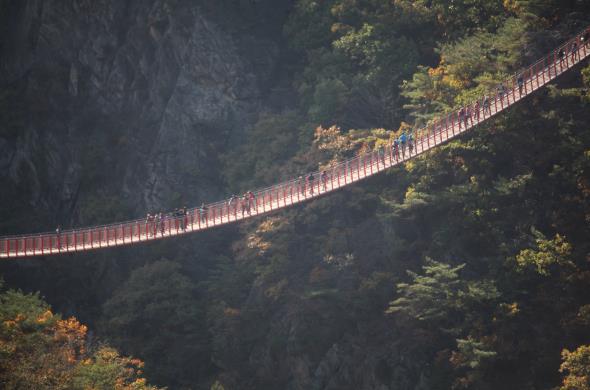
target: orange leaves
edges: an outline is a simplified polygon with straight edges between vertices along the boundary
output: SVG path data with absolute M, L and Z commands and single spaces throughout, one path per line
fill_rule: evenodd
M 378 148 L 388 143 L 394 133 L 384 129 L 362 130 L 350 130 L 344 134 L 339 126 L 333 126 L 326 128 L 319 126 L 315 132 L 314 143 L 318 150 L 326 151 L 330 153 L 329 158 L 324 158 L 324 162 L 329 159 L 328 163 L 320 165 L 320 169 L 329 169 L 334 162 L 345 157 L 350 157 L 352 150 L 357 154 L 362 154 Z M 411 127 L 402 121 L 402 126 Z
M 432 68 L 428 68 L 428 70 L 427 72 L 430 77 L 440 77 L 444 76 L 445 72 L 445 70 L 443 66 L 438 66 L 440 67 Z M 442 60 L 441 58 L 441 62 L 442 64 Z
M 427 73 L 430 78 L 431 78 L 434 85 L 439 85 L 439 87 L 446 87 L 451 88 L 457 90 L 464 88 L 468 85 L 468 80 L 462 80 L 458 78 L 457 73 L 453 67 L 449 65 L 444 65 L 444 59 L 441 59 L 439 66 L 435 68 L 428 68 Z
M 51 311 L 46 303 L 41 300 L 37 294 L 25 294 L 11 290 L 0 295 L 0 382 L 6 388 L 30 388 L 73 389 L 117 388 L 124 390 L 151 389 L 141 377 L 143 364 L 140 360 L 120 357 L 116 350 L 104 347 L 91 356 L 86 350 L 88 328 L 73 317 L 62 319 Z
M 503 0 L 503 5 L 506 10 L 516 13 L 522 11 L 522 9 L 516 0 Z
M 565 348 L 562 352 L 562 357 L 563 361 L 560 367 L 559 371 L 566 375 L 563 379 L 561 390 L 590 390 L 590 345 L 583 345 L 571 352 Z
M 224 308 L 224 316 L 229 317 L 239 317 L 241 313 L 240 309 L 228 307 Z
M 75 388 L 91 389 L 100 388 L 110 388 L 118 390 L 126 390 L 157 389 L 147 384 L 146 378 L 141 377 L 144 364 L 141 360 L 122 356 L 115 350 L 109 347 L 103 346 L 97 350 L 93 356 L 81 362 L 77 367 L 74 374 L 73 383 Z
M 328 128 L 324 128 L 320 126 L 316 128 L 314 136 L 314 142 L 320 150 L 327 150 L 336 152 L 340 152 L 348 150 L 350 146 L 350 139 L 344 135 L 342 135 L 340 127 L 336 126 L 332 126 Z
M 40 324 L 44 324 L 48 322 L 49 320 L 53 318 L 53 314 L 50 310 L 46 310 L 44 313 L 37 317 L 36 321 Z
M 55 342 L 56 354 L 61 354 L 68 363 L 73 364 L 77 363 L 79 358 L 85 353 L 85 340 L 87 331 L 87 327 L 79 323 L 75 318 L 72 317 L 66 320 L 58 320 L 53 330 L 53 339 Z

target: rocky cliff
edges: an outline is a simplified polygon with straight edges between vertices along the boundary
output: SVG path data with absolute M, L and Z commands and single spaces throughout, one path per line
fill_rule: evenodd
M 256 119 L 272 80 L 279 55 L 278 45 L 269 34 L 236 34 L 234 29 L 248 26 L 241 18 L 261 19 L 254 29 L 263 30 L 265 21 L 258 13 L 257 2 L 238 2 L 230 7 L 231 15 L 224 14 L 221 3 L 153 0 L 55 1 L 0 1 L 0 23 L 3 27 L 0 50 L 0 87 L 2 91 L 3 115 L 14 117 L 10 127 L 5 123 L 0 135 L 0 178 L 11 195 L 19 194 L 21 213 L 39 218 L 40 227 L 11 223 L 3 231 L 8 233 L 17 228 L 35 231 L 56 223 L 69 224 L 105 222 L 109 219 L 141 214 L 147 211 L 178 206 L 180 202 L 191 204 L 221 196 L 223 183 L 220 179 L 218 157 L 240 140 L 243 130 Z M 9 108 L 12 103 L 20 112 Z

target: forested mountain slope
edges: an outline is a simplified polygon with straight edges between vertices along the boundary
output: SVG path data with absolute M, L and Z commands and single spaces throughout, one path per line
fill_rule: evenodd
M 83 319 L 101 340 L 145 361 L 146 376 L 152 382 L 172 388 L 217 389 L 590 389 L 590 313 L 589 284 L 590 158 L 589 105 L 590 68 L 584 64 L 554 84 L 472 132 L 380 177 L 277 215 L 199 235 L 193 240 L 178 240 L 87 256 L 3 264 L 1 271 L 10 286 L 41 292 L 58 311 Z M 234 122 L 239 142 L 219 141 L 222 133 L 212 132 L 205 143 L 173 142 L 179 134 L 196 135 L 189 127 L 169 127 L 170 142 L 193 149 L 207 144 L 216 156 L 206 167 L 223 175 L 214 188 L 221 193 L 242 192 L 384 143 L 410 126 L 425 124 L 435 115 L 472 100 L 590 23 L 588 1 L 377 0 L 300 0 L 288 2 L 203 2 L 198 6 L 179 1 L 157 1 L 168 24 L 158 21 L 154 27 L 207 25 L 235 43 L 235 57 L 219 57 L 222 64 L 235 64 L 241 54 L 258 83 L 259 98 L 226 102 L 229 112 L 249 112 Z M 125 216 L 154 205 L 137 201 L 137 187 L 126 180 L 78 199 L 75 211 L 92 205 L 93 214 L 59 212 L 59 218 L 90 223 L 117 210 Z M 4 121 L 1 146 L 31 151 L 43 128 L 32 119 L 22 128 L 19 117 L 33 118 L 33 109 L 56 113 L 48 103 L 27 104 L 30 91 L 1 101 L 3 116 L 17 122 Z M 19 227 L 13 220 L 35 223 L 40 215 L 24 195 L 34 192 L 35 176 L 10 174 L 10 191 L 2 191 L 3 234 Z M 196 189 L 211 188 L 209 181 L 191 175 L 194 163 L 189 158 L 186 171 L 176 179 L 165 176 L 168 188 L 179 196 L 160 195 L 172 203 L 193 200 Z M 181 95 L 201 105 L 198 90 L 221 89 L 224 84 L 190 72 L 194 63 L 178 61 L 194 81 L 194 92 Z M 245 43 L 267 42 L 276 50 L 271 72 Z M 179 47 L 190 53 L 197 37 L 212 47 L 211 57 L 226 44 L 212 45 L 210 38 L 191 34 Z M 16 42 L 17 26 L 3 23 L 3 54 Z M 31 62 L 51 76 L 38 79 L 58 81 L 48 59 Z M 126 152 L 108 147 L 110 157 L 126 168 Z M 3 2 L 1 16 L 13 18 L 17 2 Z M 101 111 L 111 107 L 114 99 L 103 96 L 93 102 Z M 141 15 L 146 9 L 129 0 L 126 15 Z M 125 119 L 137 124 L 142 115 L 124 109 Z M 111 130 L 116 137 L 132 128 L 126 122 Z M 20 84 L 3 70 L 2 86 Z M 127 43 L 135 34 L 123 30 L 117 39 Z M 152 112 L 144 97 L 137 97 L 137 106 Z M 182 98 L 170 107 L 191 111 Z M 147 19 L 133 18 L 149 36 Z M 71 150 L 84 155 L 82 146 L 72 141 Z M 177 39 L 173 28 L 159 39 Z M 40 185 L 39 199 L 53 199 Z M 102 124 L 87 134 L 103 136 Z M 59 137 L 58 126 L 42 134 Z M 48 153 L 36 150 L 31 164 Z M 221 66 L 218 77 L 235 74 Z M 111 203 L 114 198 L 126 206 L 120 210 Z M 44 12 L 60 10 L 46 2 Z M 123 189 L 135 195 L 115 197 Z M 132 91 L 122 84 L 123 97 Z M 89 14 L 83 7 L 73 14 Z M 98 13 L 109 9 L 99 3 Z

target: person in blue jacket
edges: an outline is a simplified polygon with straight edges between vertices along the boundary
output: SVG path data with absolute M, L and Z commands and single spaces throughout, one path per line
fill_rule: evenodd
M 407 136 L 405 132 L 404 132 L 400 135 L 399 139 L 403 149 L 403 146 L 404 148 L 407 141 Z
M 402 133 L 399 138 L 399 142 L 401 146 L 402 154 L 404 156 L 405 156 L 405 152 L 407 141 L 407 136 L 405 132 L 402 132 Z

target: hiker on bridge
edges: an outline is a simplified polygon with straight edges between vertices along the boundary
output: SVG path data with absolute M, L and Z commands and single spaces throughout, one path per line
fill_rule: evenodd
M 172 225 L 172 220 L 174 220 L 176 228 L 180 227 L 182 230 L 182 217 L 181 219 L 182 214 L 182 210 L 178 208 L 175 208 L 173 213 L 170 216 L 171 223 Z
M 320 179 L 322 183 L 323 189 L 323 191 L 326 191 L 327 189 L 328 175 L 326 171 L 327 170 L 323 170 L 320 176 Z
M 61 238 L 61 227 L 62 226 L 58 225 L 55 230 L 56 234 L 56 243 L 58 248 L 60 248 L 62 247 Z
M 402 151 L 402 155 L 406 156 L 405 155 L 405 151 L 407 140 L 407 136 L 405 132 L 402 132 L 402 133 L 399 138 L 399 142 L 401 146 Z
M 247 195 L 248 202 L 248 206 L 249 210 L 256 207 L 256 199 L 254 193 L 251 191 L 247 191 L 246 195 Z
M 165 233 L 166 225 L 166 221 L 169 219 L 167 214 L 164 214 L 160 213 L 160 219 L 161 217 L 160 226 L 161 235 L 163 236 Z
M 507 90 L 503 83 L 501 83 L 497 88 L 497 93 L 501 103 L 503 104 L 504 102 L 504 97 L 506 94 Z
M 459 129 L 461 129 L 461 125 L 464 124 L 466 129 L 467 129 L 467 118 L 466 111 L 464 107 L 462 107 L 459 111 L 458 115 L 459 119 L 458 123 L 459 127 Z
M 476 120 L 477 121 L 479 121 L 480 117 L 480 103 L 478 99 L 474 105 L 473 116 Z
M 519 90 L 519 95 L 522 95 L 524 84 L 524 78 L 522 74 L 522 73 L 518 75 L 517 82 Z
M 574 41 L 571 46 L 570 50 L 571 54 L 571 58 L 573 62 L 574 61 L 577 59 L 578 50 L 578 47 L 577 42 Z
M 485 117 L 485 115 L 487 111 L 490 116 L 491 114 L 491 109 L 490 104 L 489 97 L 486 95 L 483 100 L 483 113 Z
M 559 50 L 558 55 L 558 56 L 560 60 L 560 66 L 564 64 L 563 63 L 565 59 L 565 51 L 563 48 Z
M 244 217 L 244 213 L 247 212 L 249 215 L 250 213 L 250 208 L 249 195 L 247 191 L 241 198 L 241 205 L 242 217 Z
M 307 178 L 307 182 L 309 186 L 311 196 L 312 195 L 314 195 L 314 189 L 313 185 L 314 181 L 314 177 L 313 173 L 310 173 Z
M 202 223 L 203 221 L 206 222 L 207 220 L 207 212 L 208 208 L 207 207 L 203 202 L 199 208 L 199 212 L 200 220 Z
M 146 232 L 148 236 L 153 235 L 155 236 L 155 232 L 153 228 L 153 216 L 149 213 L 147 213 L 146 218 Z
M 399 142 L 398 138 L 395 138 L 393 142 L 394 153 L 396 160 L 399 159 Z
M 234 194 L 233 193 L 227 203 L 228 207 L 228 212 L 229 214 L 233 205 L 233 211 L 235 215 L 237 213 L 237 209 L 238 197 Z

